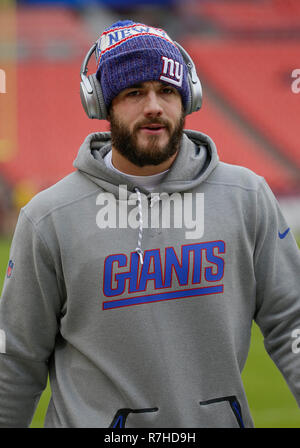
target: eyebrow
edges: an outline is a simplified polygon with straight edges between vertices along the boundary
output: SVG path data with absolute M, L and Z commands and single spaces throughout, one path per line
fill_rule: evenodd
M 147 82 L 143 82 L 139 83 L 136 83 L 130 86 L 123 90 L 137 89 L 141 89 L 146 88 L 145 83 Z M 176 92 L 176 88 L 165 82 L 161 81 L 152 81 L 156 83 L 157 83 L 157 88 L 164 87 L 168 87 L 174 89 Z
M 127 89 L 128 89 L 143 88 L 143 84 L 141 83 L 138 83 L 134 84 L 128 87 Z

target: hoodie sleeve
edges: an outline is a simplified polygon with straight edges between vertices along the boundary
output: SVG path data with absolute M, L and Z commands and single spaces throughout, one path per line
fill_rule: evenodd
M 295 338 L 300 335 L 300 251 L 289 227 L 282 214 L 276 199 L 264 180 L 258 193 L 256 248 L 254 254 L 255 272 L 257 284 L 257 303 L 255 319 L 263 334 L 265 347 L 268 353 L 279 369 L 284 377 L 298 404 L 300 407 L 300 351 L 296 346 L 300 347 L 300 340 Z
M 0 427 L 29 427 L 39 398 L 47 383 L 49 357 L 52 353 L 58 328 L 58 320 L 60 312 L 60 297 L 58 283 L 53 261 L 47 246 L 33 223 L 22 209 L 17 224 L 10 252 L 10 259 L 0 302 Z

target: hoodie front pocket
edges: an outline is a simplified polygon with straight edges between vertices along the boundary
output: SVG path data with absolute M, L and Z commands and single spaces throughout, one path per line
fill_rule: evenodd
M 236 395 L 229 396 L 219 397 L 199 402 L 200 406 L 203 406 L 203 410 L 208 414 L 207 416 L 212 423 L 213 421 L 216 426 L 213 427 L 232 427 L 232 420 L 235 420 L 235 424 L 236 422 L 240 428 L 244 428 L 241 407 Z M 230 414 L 228 414 L 228 410 L 232 410 Z

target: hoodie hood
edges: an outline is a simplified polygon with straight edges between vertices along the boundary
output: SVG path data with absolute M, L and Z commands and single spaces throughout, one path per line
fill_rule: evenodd
M 157 190 L 157 192 L 164 192 L 168 193 L 185 191 L 190 190 L 202 183 L 208 177 L 218 164 L 219 159 L 214 142 L 206 135 L 200 132 L 195 131 L 185 130 L 182 139 L 179 152 L 171 168 Z M 94 133 L 87 136 L 80 148 L 77 157 L 74 162 L 74 167 L 80 172 L 88 177 L 101 188 L 118 196 L 119 194 L 119 185 L 126 184 L 128 193 L 135 191 L 135 185 L 129 182 L 127 177 L 113 171 L 106 167 L 104 160 L 105 155 L 111 150 L 111 136 L 110 132 L 104 132 L 102 133 Z

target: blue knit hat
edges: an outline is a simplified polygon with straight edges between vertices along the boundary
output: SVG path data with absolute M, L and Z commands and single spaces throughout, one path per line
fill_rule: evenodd
M 183 104 L 184 108 L 190 99 L 190 91 L 188 81 L 188 71 L 180 51 L 168 35 L 161 29 L 150 27 L 144 24 L 137 23 L 128 20 L 117 22 L 103 32 L 97 42 L 96 52 L 97 68 L 96 77 L 100 82 L 103 95 L 106 106 L 108 107 L 113 99 L 123 90 L 135 84 L 150 81 L 161 81 L 169 84 L 178 89 L 182 97 Z

